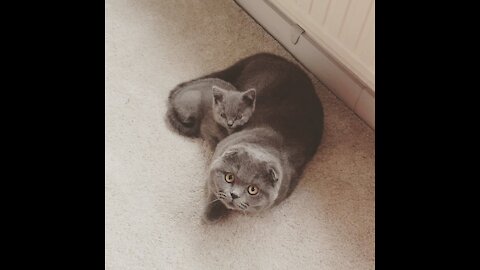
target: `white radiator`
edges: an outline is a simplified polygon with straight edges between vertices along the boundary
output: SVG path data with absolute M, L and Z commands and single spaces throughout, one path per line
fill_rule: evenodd
M 353 110 L 373 128 L 375 127 L 375 6 L 375 0 L 234 0 L 241 6 L 294 55 L 303 64 L 309 69 Z
M 312 39 L 327 50 L 330 54 L 349 69 L 372 90 L 375 90 L 375 0 L 268 0 L 276 7 L 303 28 Z

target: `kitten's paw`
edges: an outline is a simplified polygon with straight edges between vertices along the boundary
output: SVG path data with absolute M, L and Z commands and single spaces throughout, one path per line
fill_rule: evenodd
M 227 209 L 224 205 L 224 204 L 219 201 L 216 201 L 208 206 L 205 210 L 202 216 L 202 222 L 205 224 L 212 224 L 216 223 L 229 214 L 231 210 Z

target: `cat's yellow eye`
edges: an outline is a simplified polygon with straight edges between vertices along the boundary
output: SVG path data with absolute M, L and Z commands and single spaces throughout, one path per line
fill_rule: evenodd
M 228 183 L 232 183 L 234 180 L 234 175 L 230 173 L 226 173 L 228 174 L 225 174 L 225 181 Z
M 250 185 L 247 190 L 250 195 L 254 195 L 258 194 L 259 190 L 258 187 L 257 187 L 254 185 Z

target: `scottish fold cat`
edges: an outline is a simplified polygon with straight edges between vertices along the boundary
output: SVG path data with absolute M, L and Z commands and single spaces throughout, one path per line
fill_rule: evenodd
M 248 213 L 256 213 L 267 210 L 285 200 L 295 189 L 306 164 L 310 161 L 321 141 L 323 130 L 323 107 L 307 74 L 298 66 L 279 56 L 262 53 L 245 58 L 223 71 L 218 72 L 215 76 L 227 81 L 238 88 L 256 88 L 255 112 L 241 130 L 230 135 L 221 140 L 216 147 L 208 170 L 209 174 L 207 181 L 208 197 L 203 216 L 204 221 L 211 223 L 218 221 L 233 211 Z
M 254 105 L 249 119 L 237 131 L 229 133 L 209 128 L 210 134 L 198 133 L 196 116 L 200 115 L 203 121 L 213 121 L 221 123 L 222 110 L 215 111 L 211 103 L 202 101 L 198 98 L 191 98 L 192 103 L 184 102 L 172 105 L 175 110 L 170 109 L 170 113 L 179 119 L 178 113 L 182 118 L 181 123 L 191 126 L 183 134 L 187 136 L 199 136 L 211 141 L 214 152 L 208 170 L 209 177 L 206 182 L 208 196 L 202 218 L 205 222 L 212 223 L 222 219 L 233 211 L 248 213 L 257 213 L 270 208 L 284 201 L 295 189 L 305 166 L 312 158 L 322 139 L 324 117 L 321 103 L 307 74 L 298 66 L 281 57 L 266 53 L 260 53 L 243 59 L 224 70 L 213 73 L 202 78 L 215 78 L 228 83 L 220 87 L 224 90 L 245 89 L 255 89 Z M 201 114 L 197 110 L 213 110 L 215 114 Z M 239 113 L 231 113 L 223 122 L 228 124 L 232 116 Z M 223 128 L 225 124 L 217 124 Z M 224 105 L 224 109 L 230 105 Z M 189 115 L 193 115 L 190 120 Z

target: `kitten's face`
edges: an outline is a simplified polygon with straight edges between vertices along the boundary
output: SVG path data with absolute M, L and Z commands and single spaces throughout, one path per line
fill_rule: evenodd
M 222 156 L 214 161 L 210 170 L 209 189 L 227 208 L 240 211 L 254 213 L 269 208 L 274 202 L 277 197 L 281 182 L 279 172 L 273 162 L 267 157 L 254 151 L 241 148 L 235 148 L 226 151 Z
M 233 130 L 246 124 L 254 112 L 255 107 L 256 93 L 255 89 L 250 89 L 244 92 L 240 92 L 233 90 L 226 90 L 213 85 L 212 91 L 213 95 L 213 115 L 216 122 L 228 130 Z

